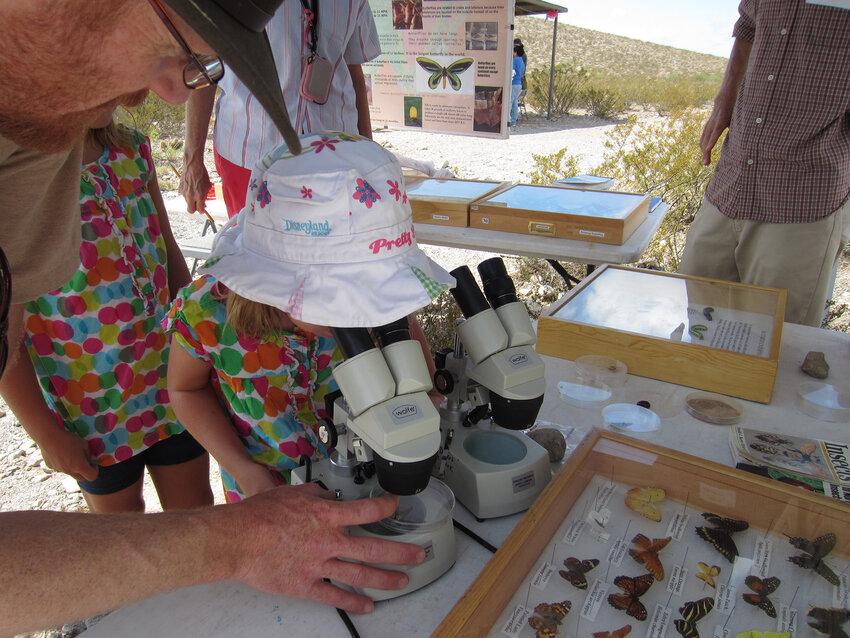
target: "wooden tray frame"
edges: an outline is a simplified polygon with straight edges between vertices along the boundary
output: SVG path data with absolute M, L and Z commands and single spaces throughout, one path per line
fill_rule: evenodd
M 487 201 L 498 193 L 492 193 L 487 196 L 480 198 L 470 205 L 469 220 L 470 227 L 499 231 L 536 235 L 614 245 L 622 245 L 648 216 L 650 197 L 646 194 L 625 219 L 616 219 L 574 214 L 568 212 L 558 213 L 528 209 L 513 208 L 499 203 L 494 203 Z M 585 192 L 589 194 L 603 196 L 614 194 L 639 195 L 620 191 L 590 191 L 586 189 L 566 189 Z M 559 190 L 565 190 L 560 187 L 543 185 L 511 184 L 507 189 L 522 186 L 531 186 L 535 188 L 553 188 Z M 489 222 L 484 223 L 485 217 Z
M 511 186 L 512 182 L 500 182 L 488 180 L 474 180 L 447 178 L 439 178 L 424 176 L 416 176 L 412 177 L 405 177 L 405 184 L 410 185 L 427 180 L 470 182 L 492 184 L 493 188 L 474 198 L 431 196 L 421 196 L 408 192 L 408 199 L 411 205 L 414 223 L 461 227 L 469 227 L 469 211 L 472 203 L 493 195 Z
M 607 355 L 625 363 L 632 374 L 764 403 L 770 403 L 777 372 L 785 310 L 786 291 L 782 290 L 656 271 L 605 264 L 543 312 L 538 321 L 538 339 L 536 348 L 539 353 L 572 360 L 590 354 Z M 645 272 L 652 275 L 714 283 L 712 289 L 726 297 L 730 291 L 739 298 L 737 309 L 759 311 L 747 306 L 747 293 L 753 291 L 768 291 L 777 295 L 777 304 L 773 320 L 772 340 L 768 358 L 738 353 L 687 342 L 676 342 L 666 339 L 564 320 L 553 316 L 565 305 L 609 269 Z M 719 305 L 708 297 L 705 304 Z
M 611 480 L 637 486 L 650 485 L 665 488 L 668 498 L 723 515 L 748 520 L 752 527 L 795 536 L 814 538 L 828 532 L 839 532 L 839 539 L 831 555 L 847 559 L 850 552 L 850 508 L 836 500 L 683 453 L 605 431 L 592 430 L 545 489 L 455 606 L 432 634 L 432 638 L 473 638 L 486 636 L 519 587 L 524 581 L 594 475 L 602 475 Z

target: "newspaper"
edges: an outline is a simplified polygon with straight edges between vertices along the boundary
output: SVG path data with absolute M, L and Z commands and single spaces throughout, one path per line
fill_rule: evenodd
M 823 494 L 850 504 L 850 444 L 830 442 L 738 427 L 730 429 L 730 445 L 734 461 L 756 466 L 762 475 Z

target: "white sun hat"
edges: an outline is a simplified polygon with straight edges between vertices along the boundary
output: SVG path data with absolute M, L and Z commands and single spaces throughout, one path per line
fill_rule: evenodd
M 296 320 L 318 325 L 336 327 L 372 327 L 384 325 L 424 307 L 447 288 L 455 286 L 455 279 L 417 247 L 411 212 L 400 167 L 394 156 L 373 141 L 355 135 L 325 132 L 301 136 L 302 153 L 294 157 L 284 144 L 258 162 L 252 173 L 245 208 L 217 233 L 209 261 L 202 268 L 240 296 L 279 308 Z

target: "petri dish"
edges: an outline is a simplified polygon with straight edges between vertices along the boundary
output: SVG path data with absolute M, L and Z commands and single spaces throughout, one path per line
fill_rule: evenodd
M 439 480 L 432 477 L 426 489 L 417 494 L 406 496 L 400 496 L 398 507 L 392 516 L 370 524 L 362 525 L 363 529 L 384 535 L 398 535 L 406 533 L 426 532 L 437 528 L 450 519 L 455 503 L 454 495 L 449 487 Z M 388 493 L 377 484 L 371 493 L 371 497 L 381 496 Z
M 603 417 L 607 425 L 614 430 L 626 433 L 652 433 L 660 428 L 660 417 L 651 410 L 631 403 L 613 403 L 602 409 Z
M 802 412 L 819 420 L 830 422 L 845 422 L 850 420 L 850 391 L 830 384 L 815 382 L 804 382 L 797 387 L 797 406 Z
M 687 396 L 685 402 L 687 412 L 696 419 L 715 425 L 732 425 L 738 422 L 744 410 L 743 405 L 733 398 L 713 393 L 703 392 L 693 392 Z
M 558 388 L 562 399 L 575 407 L 599 407 L 611 398 L 612 394 L 612 390 L 610 386 L 599 380 L 575 376 L 558 383 Z
M 632 403 L 651 410 L 657 414 L 661 418 L 671 418 L 676 416 L 682 412 L 681 398 L 677 397 L 676 391 L 665 393 L 647 389 L 643 387 L 632 386 L 631 381 L 629 385 L 622 393 L 622 402 L 627 403 Z
M 607 385 L 612 388 L 617 388 L 621 387 L 625 384 L 628 370 L 626 365 L 622 362 L 616 359 L 602 355 L 586 355 L 577 358 L 574 363 L 576 371 L 576 376 L 581 379 L 599 381 Z

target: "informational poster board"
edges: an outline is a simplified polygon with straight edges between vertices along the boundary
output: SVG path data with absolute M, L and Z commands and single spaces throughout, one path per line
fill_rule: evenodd
M 446 133 L 507 138 L 507 113 L 510 106 L 510 85 L 513 51 L 513 0 L 369 0 L 380 37 L 382 54 L 375 60 L 362 66 L 370 92 L 370 111 L 373 125 Z

